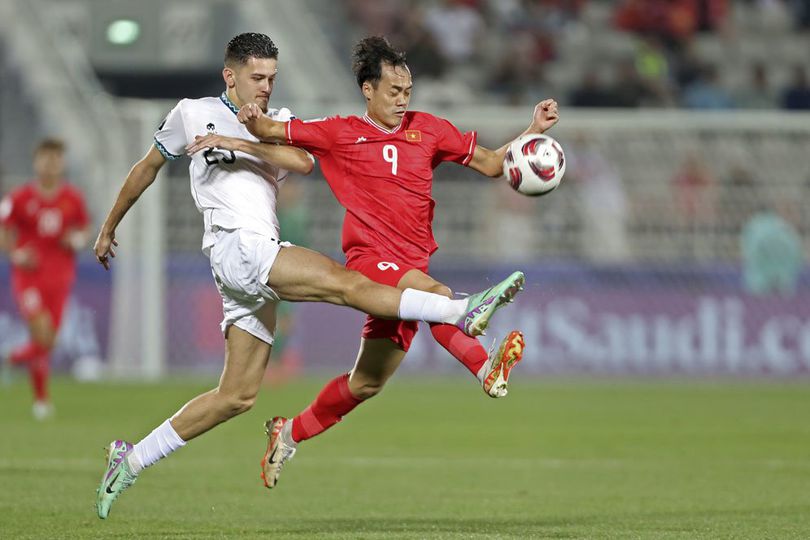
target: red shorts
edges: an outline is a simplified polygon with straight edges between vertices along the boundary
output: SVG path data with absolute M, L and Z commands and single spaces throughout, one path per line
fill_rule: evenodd
M 65 305 L 70 293 L 71 285 L 54 281 L 45 281 L 41 279 L 33 279 L 28 276 L 12 276 L 12 289 L 20 314 L 27 320 L 45 311 L 50 314 L 53 328 L 58 329 L 60 325 Z
M 360 272 L 373 281 L 396 288 L 401 279 L 409 270 L 416 269 L 427 273 L 427 266 L 421 267 L 398 261 L 393 261 L 377 255 L 365 255 L 357 257 L 350 257 L 346 264 L 347 268 Z M 382 319 L 368 315 L 361 336 L 366 339 L 377 339 L 386 338 L 391 340 L 404 351 L 408 350 L 418 329 L 418 321 L 406 321 Z

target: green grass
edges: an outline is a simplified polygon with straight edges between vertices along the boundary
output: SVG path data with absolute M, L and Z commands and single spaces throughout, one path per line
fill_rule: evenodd
M 81 385 L 59 380 L 53 389 L 58 417 L 41 425 L 30 419 L 28 388 L 22 383 L 0 391 L 0 537 L 5 538 L 431 538 L 712 538 L 810 538 L 810 386 L 803 384 L 739 382 L 705 383 L 612 381 L 515 382 L 507 400 L 489 400 L 468 379 L 399 379 L 394 380 L 382 395 L 358 409 L 333 430 L 302 445 L 273 492 L 263 489 L 258 474 L 264 443 L 261 425 L 266 416 L 295 413 L 309 402 L 323 381 L 313 380 L 265 390 L 252 411 L 210 432 L 143 474 L 138 483 L 115 503 L 108 521 L 95 518 L 93 495 L 103 467 L 103 446 L 114 437 L 140 438 L 206 385 L 178 382 L 155 385 Z

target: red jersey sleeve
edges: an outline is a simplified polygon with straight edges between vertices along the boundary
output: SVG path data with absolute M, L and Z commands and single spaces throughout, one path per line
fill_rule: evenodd
M 15 228 L 19 227 L 19 214 L 21 205 L 19 199 L 18 192 L 13 192 L 0 199 L 0 226 L 4 227 Z
M 444 119 L 436 118 L 435 125 L 437 140 L 436 152 L 433 161 L 434 167 L 439 165 L 442 161 L 451 161 L 466 166 L 472 158 L 475 149 L 477 138 L 477 133 L 473 131 L 464 133 L 460 132 L 453 124 Z
M 321 157 L 328 152 L 334 143 L 341 128 L 345 120 L 340 117 L 329 117 L 327 118 L 308 120 L 293 119 L 286 123 L 286 136 L 288 144 L 302 148 L 310 152 L 316 156 Z

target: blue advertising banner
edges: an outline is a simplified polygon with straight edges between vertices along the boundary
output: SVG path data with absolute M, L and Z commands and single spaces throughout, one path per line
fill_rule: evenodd
M 526 352 L 520 371 L 524 374 L 704 375 L 785 376 L 810 374 L 810 287 L 805 275 L 792 296 L 752 296 L 743 290 L 739 271 L 732 267 L 663 269 L 647 267 L 596 269 L 583 264 L 533 264 L 526 268 L 527 288 L 513 304 L 499 312 L 482 343 L 487 347 L 513 329 L 521 329 L 526 336 Z M 205 259 L 201 256 L 173 257 L 168 264 L 167 309 L 167 345 L 170 371 L 218 372 L 222 366 L 224 341 L 218 326 L 222 316 L 221 303 Z M 303 371 L 324 370 L 334 372 L 350 369 L 356 356 L 365 315 L 350 309 L 320 304 L 295 304 L 285 309 L 282 326 L 288 331 L 284 348 L 296 357 Z M 55 355 L 56 368 L 65 367 L 78 356 L 105 356 L 109 327 L 110 277 L 90 259 L 81 261 L 78 280 Z M 462 372 L 463 368 L 437 344 L 423 324 L 401 369 L 423 373 Z M 477 266 L 451 267 L 434 268 L 433 275 L 457 292 L 475 292 L 506 276 L 511 269 Z M 0 266 L 0 346 L 5 350 L 26 339 L 25 328 L 19 320 L 8 287 L 8 266 Z

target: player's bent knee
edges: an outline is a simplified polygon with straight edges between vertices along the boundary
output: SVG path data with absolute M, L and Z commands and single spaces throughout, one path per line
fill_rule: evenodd
M 363 289 L 373 282 L 357 271 L 341 268 L 335 271 L 334 279 L 338 284 L 338 288 L 340 292 L 340 296 L 344 304 L 353 305 L 354 299 L 363 294 Z
M 252 408 L 256 400 L 256 395 L 246 395 L 220 394 L 220 402 L 222 411 L 227 417 L 231 417 L 239 415 L 248 411 Z
M 452 298 L 453 296 L 452 290 L 448 286 L 438 283 L 428 288 L 427 287 L 426 292 L 428 292 L 447 297 Z
M 361 384 L 356 387 L 350 387 L 351 392 L 357 399 L 366 400 L 378 395 L 382 390 L 385 383 L 367 382 Z

